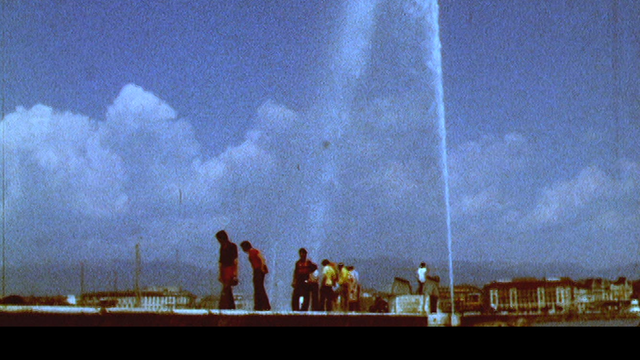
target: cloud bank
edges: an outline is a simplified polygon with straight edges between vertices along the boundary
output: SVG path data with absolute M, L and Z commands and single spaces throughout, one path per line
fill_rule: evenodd
M 635 261 L 640 245 L 637 241 L 640 210 L 637 205 L 640 199 L 638 195 L 639 181 L 638 162 L 627 159 L 621 159 L 605 165 L 582 164 L 577 172 L 564 177 L 558 176 L 558 165 L 548 160 L 555 149 L 542 149 L 527 135 L 510 132 L 502 137 L 488 136 L 462 144 L 451 151 L 452 201 L 459 256 L 477 259 L 543 262 L 547 261 L 588 262 L 598 267 Z
M 149 242 L 150 255 L 161 257 L 174 252 L 174 247 L 192 244 L 195 262 L 203 259 L 198 249 L 212 249 L 212 233 L 221 228 L 266 246 L 290 244 L 289 251 L 303 245 L 330 255 L 342 254 L 357 255 L 403 251 L 413 253 L 415 248 L 437 241 L 443 227 L 429 221 L 437 221 L 443 213 L 437 161 L 423 162 L 437 153 L 419 150 L 419 144 L 386 137 L 389 126 L 398 126 L 397 107 L 388 99 L 376 104 L 364 117 L 344 128 L 345 136 L 331 143 L 315 128 L 310 117 L 268 100 L 258 109 L 255 124 L 242 143 L 230 147 L 213 158 L 204 159 L 191 125 L 178 117 L 171 106 L 136 85 L 126 85 L 108 109 L 104 122 L 38 104 L 30 109 L 20 108 L 4 117 L 7 230 L 16 237 L 25 253 L 41 254 L 30 248 L 51 243 L 50 252 L 73 248 L 82 255 L 84 243 L 104 236 L 110 240 L 105 246 L 130 246 L 135 242 Z M 451 150 L 450 161 L 453 217 L 459 244 L 476 232 L 493 233 L 495 245 L 516 235 L 526 241 L 548 228 L 566 229 L 554 242 L 562 242 L 577 225 L 584 229 L 585 240 L 607 233 L 633 237 L 638 216 L 637 204 L 640 170 L 637 162 L 621 161 L 608 173 L 596 166 L 586 166 L 572 178 L 542 182 L 535 188 L 534 172 L 539 172 L 539 155 L 525 135 L 513 133 L 500 137 L 487 137 L 463 144 Z M 325 238 L 319 239 L 309 231 L 319 231 Z M 437 236 L 424 235 L 433 231 Z

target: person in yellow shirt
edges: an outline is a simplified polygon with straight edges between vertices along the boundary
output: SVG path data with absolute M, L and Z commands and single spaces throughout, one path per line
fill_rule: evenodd
M 321 263 L 322 267 L 322 275 L 320 291 L 320 310 L 325 311 L 333 311 L 333 304 L 335 300 L 334 286 L 337 286 L 338 276 L 336 269 L 328 259 L 324 259 Z
M 354 266 L 348 266 L 347 268 L 349 271 L 349 283 L 348 306 L 348 311 L 360 311 L 360 307 L 359 303 L 360 297 L 360 291 L 359 276 L 357 271 L 356 271 Z
M 343 263 L 338 263 L 338 284 L 339 286 L 337 296 L 339 301 L 339 305 L 340 309 L 346 311 L 348 308 L 348 303 L 349 287 L 350 283 L 349 279 L 350 275 L 349 271 Z

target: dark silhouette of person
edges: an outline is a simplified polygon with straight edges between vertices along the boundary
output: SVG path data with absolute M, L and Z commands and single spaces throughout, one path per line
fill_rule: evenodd
M 231 242 L 227 233 L 225 230 L 221 230 L 215 235 L 220 244 L 219 269 L 219 280 L 222 284 L 222 289 L 219 302 L 219 309 L 236 309 L 233 293 L 233 286 L 238 285 L 238 254 L 237 245 Z
M 373 313 L 389 313 L 389 307 L 388 302 L 383 299 L 382 297 L 378 296 L 376 296 L 374 303 L 370 308 L 369 311 Z
M 244 252 L 248 254 L 249 261 L 253 270 L 254 303 L 254 310 L 263 311 L 271 310 L 271 308 L 264 284 L 265 277 L 268 272 L 268 268 L 266 264 L 266 261 L 261 251 L 253 247 L 249 241 L 243 241 L 240 245 Z
M 292 286 L 294 290 L 292 296 L 292 311 L 307 311 L 311 305 L 312 309 L 317 309 L 318 286 L 317 279 L 315 283 L 311 277 L 312 273 L 317 270 L 318 266 L 307 257 L 308 253 L 306 249 L 302 248 L 299 251 L 299 259 L 295 264 Z M 300 304 L 300 298 L 302 298 L 302 304 Z
M 439 290 L 440 277 L 436 275 L 432 277 L 430 275 L 427 279 L 431 281 L 431 284 L 427 284 L 425 287 L 425 292 L 429 297 L 430 312 L 433 313 L 437 312 L 438 307 L 439 295 L 440 295 Z

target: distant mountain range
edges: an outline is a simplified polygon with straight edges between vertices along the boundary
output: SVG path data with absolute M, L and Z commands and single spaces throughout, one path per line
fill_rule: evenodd
M 54 295 L 79 294 L 82 287 L 85 292 L 121 290 L 130 290 L 135 288 L 135 264 L 131 262 L 118 262 L 108 265 L 40 265 L 29 267 L 11 268 L 7 266 L 5 280 L 6 288 L 5 295 L 15 294 L 24 296 L 35 295 Z M 523 277 L 550 278 L 568 277 L 576 280 L 597 277 L 614 280 L 620 277 L 626 277 L 631 280 L 640 280 L 640 263 L 601 269 L 594 269 L 570 263 L 527 264 L 487 263 L 462 261 L 454 261 L 454 284 L 469 284 L 481 287 L 493 281 Z M 216 272 L 212 269 L 182 263 L 157 261 L 143 264 L 139 280 L 140 287 L 153 286 L 178 286 L 199 296 L 218 294 L 220 290 Z M 380 291 L 390 291 L 394 278 L 399 277 L 415 283 L 415 272 L 418 266 L 411 261 L 386 257 L 380 257 L 369 259 L 347 259 L 344 264 L 355 266 L 364 287 Z M 438 275 L 444 287 L 449 284 L 449 270 L 447 264 L 429 264 L 432 275 Z M 240 291 L 248 291 L 246 283 L 244 288 L 240 287 Z

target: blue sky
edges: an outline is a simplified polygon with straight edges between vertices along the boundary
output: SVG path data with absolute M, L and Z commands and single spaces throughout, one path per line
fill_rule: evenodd
M 251 240 L 287 272 L 299 246 L 311 247 L 313 259 L 397 255 L 419 261 L 443 261 L 448 255 L 442 220 L 444 207 L 434 125 L 411 117 L 425 113 L 418 98 L 403 98 L 416 83 L 432 94 L 415 60 L 423 59 L 413 22 L 422 2 L 406 0 L 369 9 L 365 1 L 345 19 L 338 1 L 3 1 L 3 113 L 6 170 L 5 228 L 8 265 L 36 262 L 98 262 L 131 257 L 136 243 L 141 242 L 147 259 L 172 259 L 178 252 L 182 261 L 214 267 L 218 257 L 213 233 L 225 227 L 236 241 Z M 444 0 L 440 2 L 440 34 L 452 212 L 453 255 L 455 260 L 534 262 L 567 261 L 598 267 L 637 261 L 640 254 L 640 61 L 640 3 L 635 1 L 503 0 L 484 1 Z M 350 109 L 346 122 L 327 120 L 347 103 L 345 96 L 353 96 L 362 107 Z

